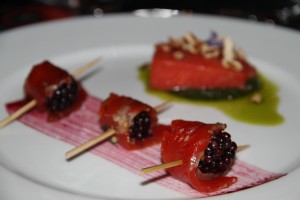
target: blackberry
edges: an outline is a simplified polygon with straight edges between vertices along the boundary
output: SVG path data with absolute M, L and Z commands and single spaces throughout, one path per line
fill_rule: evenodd
M 149 114 L 145 111 L 143 111 L 141 112 L 133 118 L 132 123 L 132 124 L 129 128 L 129 134 L 130 140 L 142 140 L 152 135 L 150 131 L 151 121 Z
M 231 165 L 233 163 L 235 155 L 237 148 L 237 146 L 235 142 L 231 141 L 231 137 L 229 133 L 225 132 L 214 133 L 213 135 L 210 142 L 207 147 L 204 151 L 204 154 L 202 158 L 201 158 L 199 162 L 198 167 L 202 173 L 207 174 L 209 173 L 216 174 L 225 172 Z
M 54 91 L 53 91 L 52 95 L 47 98 L 45 103 L 47 108 L 51 111 L 55 112 L 56 111 L 61 111 L 67 108 L 72 106 L 75 103 L 77 96 L 79 90 L 77 82 L 74 80 L 69 83 L 63 83 Z

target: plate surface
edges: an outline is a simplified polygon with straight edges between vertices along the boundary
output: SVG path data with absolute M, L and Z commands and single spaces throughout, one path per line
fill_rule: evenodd
M 259 126 L 238 122 L 211 107 L 197 107 L 187 104 L 176 104 L 169 110 L 160 115 L 161 122 L 166 122 L 178 118 L 208 122 L 223 122 L 228 124 L 228 129 L 240 144 L 250 144 L 251 148 L 239 154 L 239 159 L 273 172 L 288 173 L 288 175 L 275 181 L 242 191 L 210 198 L 211 199 L 250 199 L 300 199 L 300 192 L 298 188 L 300 181 L 300 135 L 297 130 L 300 95 L 300 70 L 299 66 L 300 38 L 299 32 L 269 25 L 234 19 L 200 15 L 190 16 L 178 16 L 167 19 L 137 17 L 130 15 L 109 15 L 101 18 L 85 17 L 39 24 L 0 33 L 0 64 L 1 68 L 0 79 L 0 115 L 1 119 L 7 116 L 4 106 L 6 102 L 12 101 L 23 97 L 23 82 L 32 65 L 40 62 L 46 59 L 71 71 L 76 69 L 98 56 L 104 58 L 91 75 L 82 79 L 82 84 L 91 94 L 105 99 L 111 91 L 140 99 L 152 105 L 158 105 L 161 100 L 144 92 L 144 86 L 137 80 L 137 67 L 151 60 L 154 43 L 166 40 L 168 36 L 179 37 L 190 31 L 200 38 L 206 39 L 211 31 L 217 31 L 220 35 L 231 36 L 238 47 L 242 48 L 259 71 L 278 85 L 280 89 L 280 101 L 279 112 L 285 117 L 285 122 L 277 126 Z M 140 186 L 143 178 L 91 154 L 86 154 L 71 162 L 65 160 L 64 155 L 72 146 L 44 135 L 17 122 L 0 130 L 0 199 L 8 199 L 12 200 L 25 199 L 39 200 L 60 199 L 69 200 L 98 199 L 189 199 L 183 195 L 154 184 Z

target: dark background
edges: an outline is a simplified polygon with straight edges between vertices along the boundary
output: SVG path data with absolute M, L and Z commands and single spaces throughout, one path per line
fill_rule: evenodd
M 247 19 L 261 21 L 291 28 L 296 30 L 300 30 L 300 0 L 222 0 L 218 1 L 214 0 L 1 0 L 0 17 L 0 30 L 7 30 L 12 28 L 43 21 L 58 19 L 75 16 L 84 15 L 92 15 L 96 13 L 98 15 L 104 15 L 108 13 L 131 12 L 138 9 L 167 8 L 168 9 L 179 10 L 186 13 L 194 13 L 211 14 L 221 16 L 230 16 Z

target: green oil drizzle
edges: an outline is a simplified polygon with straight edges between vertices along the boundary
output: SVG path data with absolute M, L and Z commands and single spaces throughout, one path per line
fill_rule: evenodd
M 278 87 L 264 76 L 260 74 L 260 78 L 262 85 L 261 89 L 258 92 L 262 95 L 263 99 L 261 103 L 254 103 L 250 101 L 250 95 L 245 96 L 234 100 L 220 100 L 216 101 L 194 100 L 181 97 L 175 95 L 165 91 L 151 90 L 148 83 L 149 77 L 149 71 L 147 66 L 142 66 L 144 67 L 139 67 L 139 72 L 138 76 L 139 80 L 143 82 L 145 86 L 145 89 L 148 94 L 156 96 L 164 100 L 171 100 L 178 103 L 187 103 L 192 104 L 198 106 L 211 106 L 216 108 L 223 112 L 232 118 L 241 122 L 259 125 L 278 125 L 284 122 L 284 117 L 277 111 L 280 100 L 278 94 Z

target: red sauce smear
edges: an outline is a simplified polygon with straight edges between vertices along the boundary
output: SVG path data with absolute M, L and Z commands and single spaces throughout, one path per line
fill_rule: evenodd
M 99 135 L 102 131 L 99 124 L 98 110 L 101 105 L 101 100 L 95 97 L 89 96 L 78 111 L 72 112 L 69 116 L 57 121 L 49 123 L 47 120 L 47 115 L 34 109 L 21 117 L 19 119 L 22 123 L 35 129 L 41 133 L 65 142 L 72 145 L 77 146 Z M 259 185 L 273 180 L 279 178 L 285 174 L 282 174 L 270 172 L 251 165 L 237 159 L 234 164 L 231 170 L 227 175 L 230 176 L 234 176 L 238 178 L 237 182 L 230 187 L 217 191 L 209 193 L 201 193 L 191 187 L 187 184 L 168 175 L 163 170 L 144 175 L 145 179 L 145 183 L 153 181 L 158 184 L 170 189 L 186 195 L 190 197 L 205 197 L 217 195 L 236 191 Z M 144 149 L 129 151 L 125 149 L 120 145 L 115 145 L 109 142 L 105 142 L 90 150 L 90 152 L 96 155 L 120 166 L 136 174 L 141 175 L 140 169 L 146 167 L 159 164 L 161 163 L 160 145 L 155 145 Z M 27 102 L 21 101 L 7 104 L 7 109 L 9 113 L 13 113 Z M 99 170 L 101 170 L 101 166 L 99 166 Z

